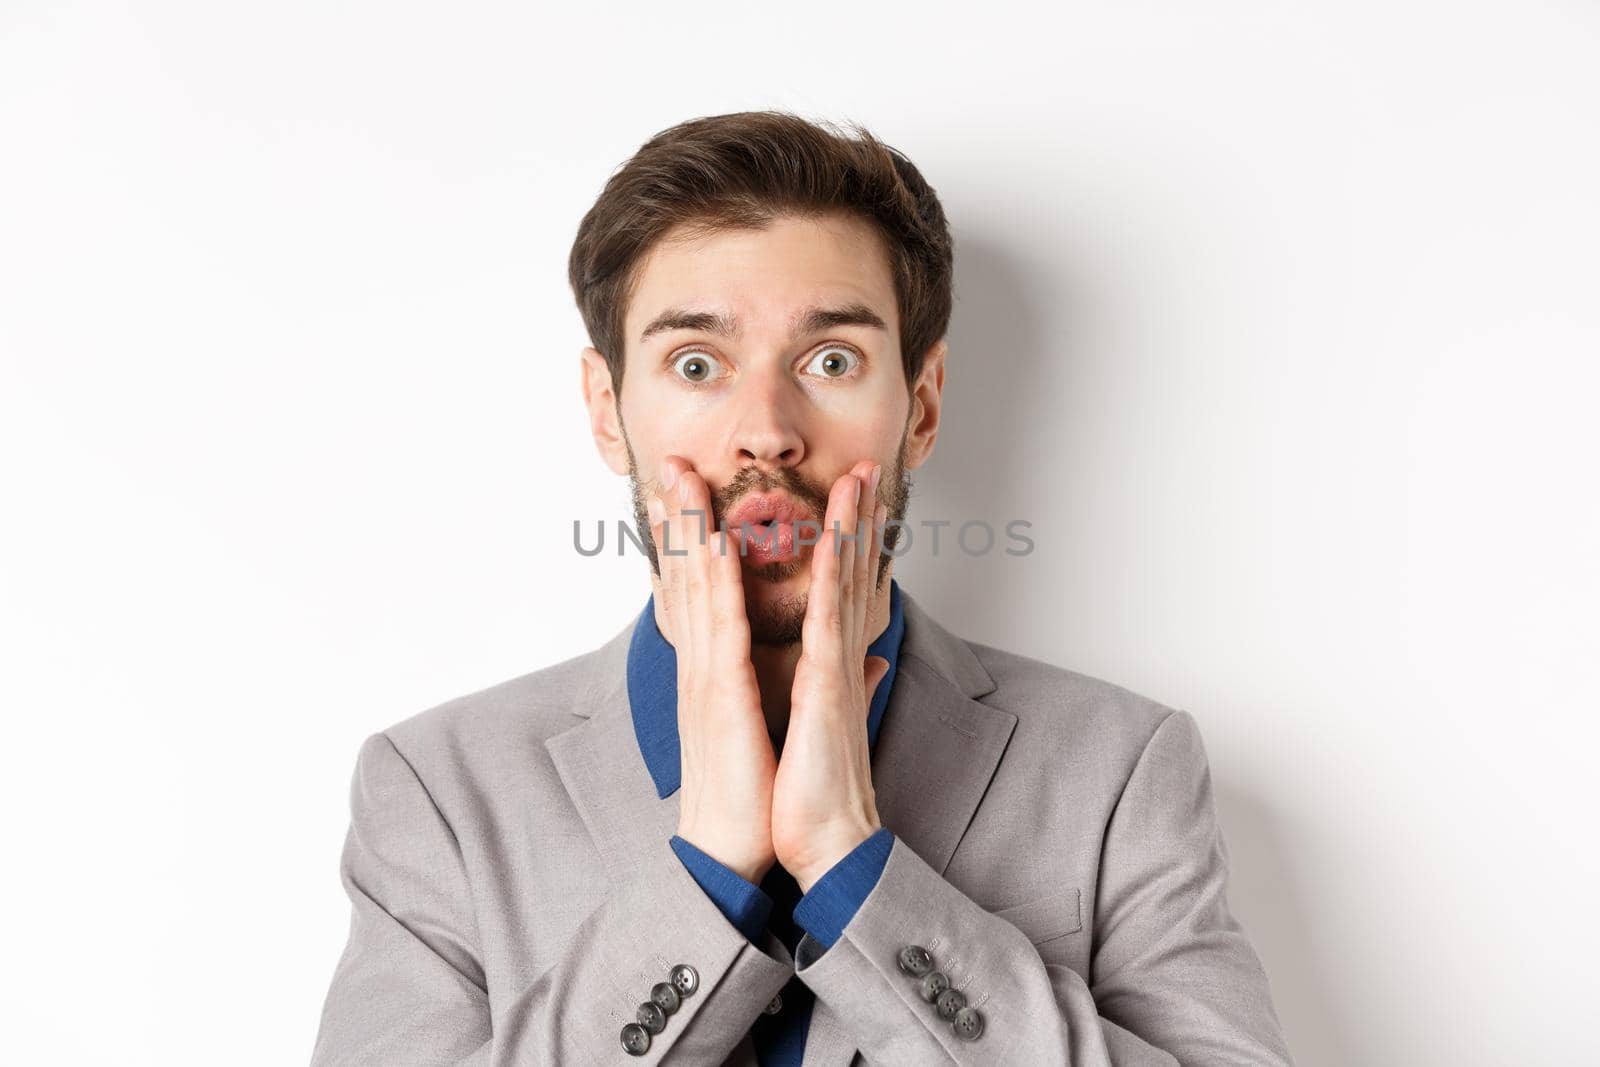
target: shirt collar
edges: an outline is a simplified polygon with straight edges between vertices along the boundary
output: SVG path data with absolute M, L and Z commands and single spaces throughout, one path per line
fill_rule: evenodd
M 627 685 L 637 743 L 662 799 L 670 795 L 680 787 L 681 765 L 676 701 L 677 697 L 676 650 L 660 631 L 655 619 L 653 591 L 633 630 L 627 658 Z M 890 578 L 890 617 L 885 631 L 868 647 L 867 655 L 883 657 L 889 664 L 887 673 L 877 687 L 867 713 L 869 751 L 875 746 L 897 671 L 898 656 L 904 632 L 904 619 L 898 582 Z

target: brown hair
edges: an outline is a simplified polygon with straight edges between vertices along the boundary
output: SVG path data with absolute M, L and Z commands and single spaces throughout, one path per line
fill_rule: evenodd
M 675 225 L 686 224 L 699 235 L 727 228 L 762 228 L 778 214 L 853 213 L 873 225 L 887 246 L 897 299 L 902 359 L 908 390 L 914 385 L 928 349 L 946 334 L 953 304 L 953 244 L 938 195 L 906 157 L 857 124 L 848 124 L 855 137 L 841 136 L 834 125 L 815 123 L 783 110 L 732 113 L 689 120 L 657 133 L 610 177 L 599 197 L 581 221 L 569 256 L 568 277 L 591 341 L 607 362 L 619 399 L 625 354 L 623 320 L 637 281 L 637 267 L 650 247 Z

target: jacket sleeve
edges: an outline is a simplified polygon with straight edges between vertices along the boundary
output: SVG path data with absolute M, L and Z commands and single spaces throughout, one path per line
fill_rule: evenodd
M 830 948 L 808 933 L 796 946 L 796 974 L 843 1022 L 869 1062 L 889 1066 L 1012 1064 L 1042 1067 L 1166 1067 L 1218 1064 L 1292 1065 L 1263 967 L 1225 902 L 1228 856 L 1216 819 L 1208 766 L 1196 723 L 1190 713 L 1174 710 L 1156 728 L 1131 773 L 1106 828 L 1095 905 L 1095 947 L 1088 980 L 1069 967 L 1046 963 L 1025 933 L 964 895 L 897 837 L 879 882 Z M 901 966 L 907 946 L 920 946 L 965 1002 L 946 1006 L 971 1008 L 982 1023 L 977 1036 L 964 1036 L 925 994 L 915 954 Z
M 585 918 L 561 955 L 526 988 L 491 1004 L 468 872 L 455 834 L 411 766 L 385 732 L 370 736 L 360 749 L 350 793 L 351 820 L 341 859 L 341 880 L 352 907 L 348 938 L 327 992 L 312 1056 L 313 1067 L 408 1064 L 538 1067 L 619 1063 L 697 1065 L 725 1060 L 792 974 L 792 958 L 778 939 L 766 934 L 760 947 L 748 941 L 690 875 L 666 839 L 644 856 L 629 878 L 611 885 L 605 899 Z M 622 1029 L 679 963 L 693 967 L 699 980 L 638 1057 L 623 1050 Z

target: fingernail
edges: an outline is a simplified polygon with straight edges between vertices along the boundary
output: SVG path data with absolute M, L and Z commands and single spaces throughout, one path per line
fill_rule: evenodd
M 876 464 L 873 469 L 870 478 L 870 489 L 873 494 L 876 494 L 879 483 L 882 468 L 880 464 Z
M 677 478 L 676 468 L 663 461 L 661 468 L 661 479 L 664 487 L 671 489 L 676 482 Z
M 648 517 L 652 526 L 662 521 L 664 513 L 663 506 L 658 497 L 653 493 L 647 497 L 646 508 Z

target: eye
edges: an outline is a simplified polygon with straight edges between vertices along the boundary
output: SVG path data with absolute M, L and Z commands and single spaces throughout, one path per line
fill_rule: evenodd
M 824 377 L 839 378 L 847 377 L 861 361 L 861 357 L 852 349 L 839 344 L 830 344 L 817 351 L 807 366 L 808 370 L 814 367 L 818 368 Z
M 692 350 L 682 353 L 673 360 L 673 369 L 691 384 L 701 384 L 721 376 L 720 365 L 704 351 Z

